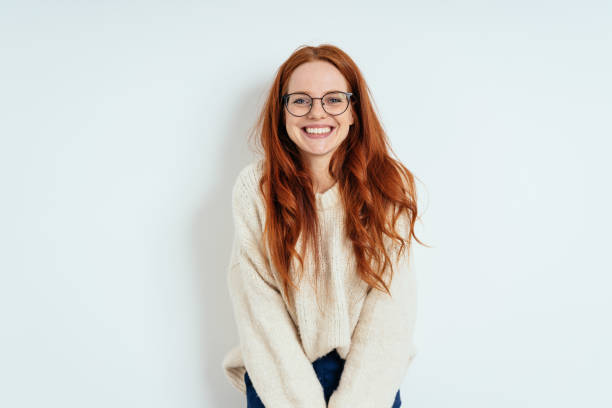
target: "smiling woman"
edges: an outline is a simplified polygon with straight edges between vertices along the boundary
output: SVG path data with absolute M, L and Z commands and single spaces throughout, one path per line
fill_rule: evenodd
M 285 125 L 288 136 L 298 148 L 302 159 L 313 173 L 316 185 L 325 188 L 334 183 L 333 177 L 325 170 L 329 163 L 332 155 L 348 135 L 350 126 L 354 124 L 352 109 L 348 109 L 351 95 L 347 81 L 339 70 L 331 63 L 324 60 L 317 60 L 304 63 L 294 70 L 287 85 L 288 92 L 283 98 L 288 115 L 285 115 Z
M 297 49 L 279 69 L 258 122 L 259 137 L 265 156 L 243 167 L 232 189 L 232 204 L 235 232 L 228 271 L 227 280 L 240 340 L 225 356 L 222 367 L 231 383 L 247 397 L 247 408 L 370 408 L 401 407 L 399 388 L 416 352 L 413 337 L 416 314 L 416 277 L 409 261 L 412 238 L 421 243 L 414 234 L 414 224 L 417 217 L 417 200 L 413 176 L 407 168 L 389 155 L 387 138 L 371 104 L 368 88 L 355 63 L 345 52 L 332 45 L 325 44 L 317 47 L 304 46 Z

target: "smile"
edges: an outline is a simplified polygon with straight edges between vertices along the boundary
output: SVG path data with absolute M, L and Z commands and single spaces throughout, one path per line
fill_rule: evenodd
M 327 127 L 325 128 L 301 128 L 302 133 L 307 137 L 312 138 L 318 139 L 320 138 L 324 138 L 330 135 L 334 132 L 335 127 Z

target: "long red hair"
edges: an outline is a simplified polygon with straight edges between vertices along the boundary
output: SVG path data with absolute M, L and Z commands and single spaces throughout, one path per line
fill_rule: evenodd
M 263 150 L 264 158 L 263 173 L 259 185 L 266 206 L 266 221 L 262 239 L 268 250 L 273 264 L 281 278 L 284 293 L 291 302 L 289 286 L 298 289 L 290 275 L 291 258 L 295 256 L 301 264 L 300 280 L 304 270 L 304 259 L 295 247 L 301 233 L 304 247 L 308 242 L 314 253 L 316 283 L 319 272 L 319 250 L 316 238 L 319 232 L 313 180 L 301 158 L 298 148 L 288 136 L 285 126 L 285 114 L 281 96 L 287 92 L 288 80 L 295 69 L 303 63 L 320 60 L 333 64 L 343 75 L 348 83 L 354 120 L 347 137 L 334 153 L 329 163 L 329 172 L 339 184 L 339 190 L 346 215 L 345 231 L 352 242 L 359 277 L 370 286 L 392 295 L 382 276 L 386 266 L 391 265 L 391 280 L 393 276 L 392 263 L 383 241 L 383 233 L 399 243 L 398 260 L 404 250 L 410 250 L 411 237 L 423 245 L 414 233 L 414 225 L 418 216 L 416 191 L 413 174 L 399 161 L 390 157 L 389 152 L 393 152 L 386 134 L 372 106 L 370 91 L 356 64 L 344 51 L 330 44 L 316 46 L 299 46 L 278 69 L 257 122 L 255 132 Z M 396 221 L 404 213 L 410 227 L 408 237 L 402 237 L 395 229 Z M 394 210 L 391 224 L 388 223 L 390 211 Z

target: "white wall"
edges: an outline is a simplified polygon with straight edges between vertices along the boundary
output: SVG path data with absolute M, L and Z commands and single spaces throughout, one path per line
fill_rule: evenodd
M 423 221 L 416 232 L 434 248 L 415 247 L 421 299 L 416 340 L 419 351 L 402 387 L 404 406 L 419 408 L 611 407 L 612 403 L 611 261 L 609 256 L 612 195 L 610 191 L 612 6 L 606 1 L 439 1 L 385 2 L 216 2 L 152 1 L 3 1 L 0 6 L 0 331 L 0 407 L 84 407 L 245 407 L 245 400 L 224 378 L 220 365 L 224 353 L 239 340 L 224 280 L 233 230 L 230 206 L 231 186 L 239 170 L 253 158 L 245 139 L 276 69 L 300 44 L 334 43 L 349 53 L 363 70 L 396 153 L 418 178 Z

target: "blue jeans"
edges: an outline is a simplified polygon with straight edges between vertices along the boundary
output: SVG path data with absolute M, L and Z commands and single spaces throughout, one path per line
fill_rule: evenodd
M 312 363 L 316 374 L 323 388 L 325 401 L 328 402 L 334 390 L 338 387 L 343 369 L 345 360 L 341 358 L 335 349 L 326 355 L 316 360 Z M 257 394 L 250 379 L 247 372 L 245 372 L 244 379 L 246 386 L 247 408 L 265 408 L 265 407 Z M 401 404 L 400 391 L 398 390 L 393 404 L 391 408 L 400 408 Z

